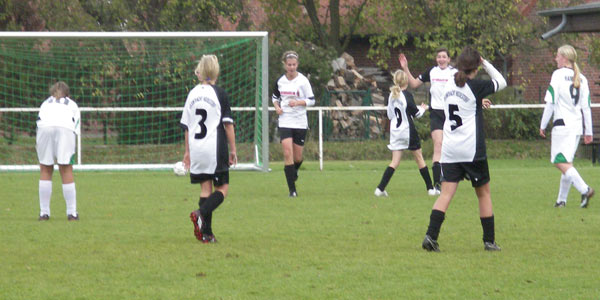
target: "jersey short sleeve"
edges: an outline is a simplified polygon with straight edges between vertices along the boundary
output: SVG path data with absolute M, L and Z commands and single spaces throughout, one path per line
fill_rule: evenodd
M 558 70 L 554 71 L 551 77 L 551 80 L 545 95 L 544 99 L 546 103 L 555 103 L 559 86 L 560 86 L 560 76 Z
M 231 115 L 231 110 L 229 96 L 227 92 L 223 89 L 217 86 L 213 86 L 216 92 L 218 98 L 221 105 L 221 118 L 222 122 L 227 123 L 234 123 L 234 122 Z
M 272 102 L 280 102 L 281 100 L 281 92 L 280 94 L 278 83 L 280 79 L 278 78 L 275 82 L 274 84 L 272 96 Z
M 407 114 L 411 116 L 411 117 L 415 117 L 419 110 L 418 109 L 414 101 L 414 97 L 413 96 L 410 92 L 406 91 L 403 91 L 407 104 L 407 106 L 406 110 Z
M 418 79 L 423 82 L 429 82 L 431 81 L 430 74 L 432 70 L 435 67 L 430 67 L 427 71 L 419 75 L 417 79 Z

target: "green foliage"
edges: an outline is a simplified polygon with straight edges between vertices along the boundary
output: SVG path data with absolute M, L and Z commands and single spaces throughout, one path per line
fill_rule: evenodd
M 529 140 L 537 139 L 539 136 L 539 125 L 543 109 L 489 109 L 484 112 L 485 128 L 486 138 L 493 139 L 506 139 Z M 515 95 L 519 94 L 518 90 L 513 88 L 507 88 L 489 97 L 493 104 L 521 104 L 521 99 Z
M 528 21 L 519 14 L 517 3 L 512 0 L 490 1 L 472 1 L 453 0 L 444 2 L 428 1 L 392 1 L 388 3 L 384 0 L 382 5 L 387 9 L 387 15 L 396 22 L 387 23 L 380 35 L 371 38 L 372 47 L 369 52 L 369 56 L 377 60 L 379 64 L 385 67 L 385 61 L 389 59 L 390 50 L 404 44 L 408 41 L 413 41 L 416 53 L 424 53 L 415 59 L 431 61 L 435 58 L 435 49 L 443 46 L 449 50 L 451 56 L 458 54 L 464 46 L 471 45 L 478 49 L 485 58 L 492 59 L 499 55 L 507 55 L 525 39 L 533 37 L 532 28 Z M 381 14 L 376 9 L 375 14 Z
M 0 13 L 0 29 L 4 30 L 49 31 L 205 31 L 221 29 L 220 18 L 234 22 L 238 21 L 242 13 L 243 0 L 222 1 L 212 0 L 197 1 L 193 0 L 114 0 L 110 1 L 100 0 L 64 0 L 60 1 L 48 0 L 31 1 L 11 0 L 0 0 L 0 11 L 6 14 Z

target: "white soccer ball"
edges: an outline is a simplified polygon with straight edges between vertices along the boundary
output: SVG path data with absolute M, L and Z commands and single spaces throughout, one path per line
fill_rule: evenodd
M 182 161 L 178 161 L 180 162 L 175 163 L 173 169 L 174 174 L 177 176 L 184 176 L 188 173 L 187 172 L 184 165 Z

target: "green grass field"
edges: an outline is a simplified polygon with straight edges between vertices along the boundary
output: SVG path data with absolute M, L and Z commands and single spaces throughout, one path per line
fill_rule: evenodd
M 435 197 L 428 197 L 414 161 L 403 161 L 388 186 L 389 198 L 376 198 L 372 194 L 388 161 L 325 162 L 325 171 L 319 171 L 317 162 L 306 162 L 300 172 L 297 199 L 288 198 L 281 164 L 273 163 L 271 173 L 231 172 L 230 194 L 213 215 L 213 228 L 220 243 L 207 245 L 199 243 L 194 237 L 189 214 L 197 205 L 199 186 L 189 184 L 187 177 L 176 177 L 170 172 L 77 172 L 76 178 L 80 222 L 67 222 L 59 177 L 55 174 L 51 219 L 47 222 L 38 222 L 38 173 L 0 173 L 0 299 L 598 299 L 600 295 L 600 213 L 600 199 L 594 197 L 588 209 L 579 209 L 579 195 L 573 187 L 566 209 L 554 209 L 560 174 L 547 160 L 490 160 L 492 198 L 495 212 L 497 242 L 502 248 L 501 253 L 484 252 L 476 198 L 469 182 L 463 182 L 449 209 L 439 239 L 441 253 L 427 253 L 420 247 Z M 599 169 L 582 159 L 575 165 L 590 185 L 600 188 Z

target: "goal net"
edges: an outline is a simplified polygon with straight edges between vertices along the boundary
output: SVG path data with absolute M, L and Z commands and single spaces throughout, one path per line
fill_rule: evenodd
M 182 160 L 184 149 L 184 134 L 179 125 L 182 110 L 188 93 L 199 82 L 194 73 L 197 62 L 203 54 L 217 54 L 221 69 L 217 84 L 229 93 L 236 133 L 238 164 L 234 169 L 268 170 L 268 97 L 267 92 L 268 48 L 266 32 L 47 32 L 2 32 L 0 43 L 0 170 L 35 170 L 39 168 L 35 148 L 36 122 L 39 106 L 49 96 L 48 87 L 60 79 L 69 85 L 72 99 L 76 101 L 81 111 L 81 133 L 79 137 L 75 169 L 170 169 L 175 162 Z

